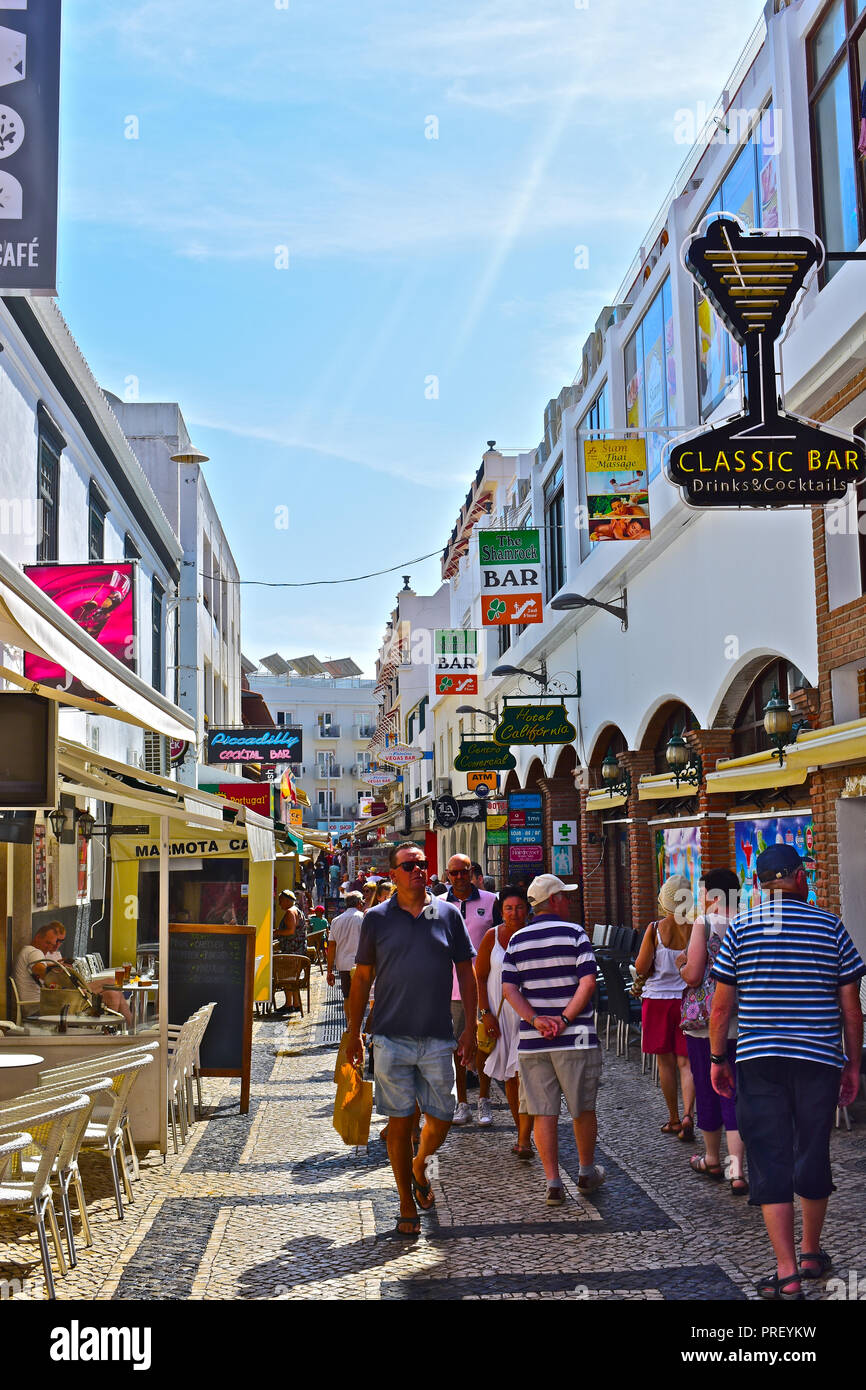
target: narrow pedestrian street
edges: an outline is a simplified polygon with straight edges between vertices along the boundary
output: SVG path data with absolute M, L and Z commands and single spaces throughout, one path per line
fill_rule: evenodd
M 511 1155 L 512 1129 L 503 1095 L 494 1088 L 494 1125 L 453 1129 L 437 1160 L 435 1213 L 423 1219 L 421 1240 L 405 1244 L 390 1236 L 398 1203 L 376 1114 L 367 1151 L 344 1148 L 332 1128 L 333 1066 L 341 1019 L 337 994 L 315 973 L 312 1013 L 303 1020 L 259 1021 L 254 1026 L 252 1099 L 248 1116 L 237 1115 L 238 1082 L 214 1077 L 204 1083 L 210 1118 L 197 1124 L 180 1156 L 148 1154 L 124 1223 L 116 1219 L 105 1162 L 85 1154 L 81 1162 L 96 1244 L 80 1251 L 78 1267 L 57 1283 L 58 1300 L 486 1299 L 563 1298 L 573 1299 L 740 1300 L 754 1297 L 753 1283 L 768 1267 L 768 1246 L 759 1213 L 730 1195 L 727 1184 L 700 1180 L 688 1171 L 688 1157 L 699 1149 L 661 1136 L 662 1100 L 633 1047 L 628 1061 L 607 1053 L 599 1106 L 600 1156 L 608 1181 L 590 1200 L 577 1196 L 577 1158 L 567 1118 L 559 1129 L 567 1203 L 563 1209 L 547 1209 L 540 1161 L 523 1165 Z M 866 1165 L 866 1128 L 835 1130 L 832 1143 L 835 1182 L 824 1244 L 834 1257 L 836 1275 L 846 1280 L 858 1263 L 862 1183 Z M 19 1238 L 4 1250 L 3 1278 L 38 1276 L 39 1257 L 30 1222 L 20 1217 Z M 807 1297 L 827 1296 L 820 1284 Z

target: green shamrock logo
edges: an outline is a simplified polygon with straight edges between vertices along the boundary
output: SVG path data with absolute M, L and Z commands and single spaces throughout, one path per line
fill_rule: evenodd
M 487 616 L 489 621 L 494 620 L 498 615 L 506 613 L 506 603 L 501 599 L 492 599 L 488 609 Z
M 453 680 L 449 677 L 445 677 L 441 679 L 440 687 L 443 692 L 449 690 L 453 687 Z

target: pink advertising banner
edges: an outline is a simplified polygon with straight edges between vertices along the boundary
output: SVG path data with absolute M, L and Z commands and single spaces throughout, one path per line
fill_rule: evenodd
M 30 579 L 103 648 L 131 670 L 136 669 L 134 564 L 125 562 L 114 564 L 42 565 L 25 566 L 25 572 Z M 93 692 L 59 666 L 33 653 L 25 653 L 24 673 L 26 678 L 50 686 L 67 689 L 73 694 L 93 696 Z

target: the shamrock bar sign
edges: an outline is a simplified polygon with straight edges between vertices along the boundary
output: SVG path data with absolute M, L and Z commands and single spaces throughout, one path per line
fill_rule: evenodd
M 494 625 L 539 623 L 543 620 L 542 603 L 540 534 L 538 530 L 500 531 L 485 529 L 479 532 L 479 551 L 482 624 L 486 626 Z

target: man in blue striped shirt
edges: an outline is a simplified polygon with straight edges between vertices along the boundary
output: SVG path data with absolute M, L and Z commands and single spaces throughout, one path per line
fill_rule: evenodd
M 801 1278 L 819 1279 L 832 1263 L 819 1244 L 832 1183 L 828 1144 L 836 1106 L 849 1104 L 858 1092 L 863 1028 L 857 984 L 866 969 L 840 919 L 808 902 L 808 883 L 803 863 L 793 846 L 775 843 L 758 856 L 755 867 L 765 895 L 760 904 L 732 920 L 712 971 L 716 984 L 710 1021 L 711 1073 L 714 1089 L 723 1096 L 733 1095 L 733 1078 L 726 1054 L 727 1029 L 735 1002 L 738 1008 L 736 1105 L 738 1126 L 746 1145 L 752 1205 L 760 1205 L 777 1261 L 777 1274 L 757 1282 L 758 1294 L 767 1299 L 802 1299 Z M 795 1255 L 793 1194 L 801 1198 L 803 1233 L 799 1266 Z
M 602 1055 L 594 1025 L 592 1001 L 596 983 L 596 961 L 584 929 L 571 921 L 570 895 L 578 885 L 568 885 L 552 874 L 543 874 L 531 881 L 527 895 L 535 914 L 531 923 L 513 935 L 505 955 L 502 976 L 504 997 L 521 1018 L 518 1048 L 521 1111 L 534 1116 L 533 1132 L 547 1180 L 547 1205 L 558 1206 L 566 1201 L 558 1164 L 557 1126 L 562 1094 L 572 1117 L 580 1162 L 578 1189 L 589 1194 L 604 1181 L 604 1169 L 594 1163 L 597 1132 L 595 1106 L 602 1065 Z

